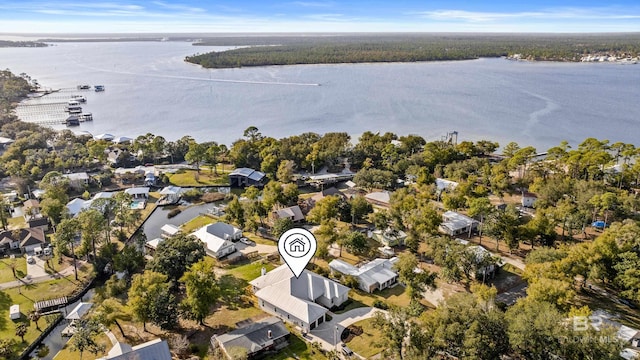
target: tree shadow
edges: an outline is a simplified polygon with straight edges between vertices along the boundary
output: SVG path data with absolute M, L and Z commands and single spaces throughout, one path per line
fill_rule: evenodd
M 16 269 L 15 273 L 16 277 L 20 279 L 25 277 L 27 275 L 21 270 Z
M 220 300 L 226 304 L 229 309 L 234 310 L 241 308 L 246 308 L 252 306 L 245 301 L 244 298 L 246 294 L 246 288 L 248 284 L 245 280 L 239 279 L 231 275 L 224 275 L 218 279 L 218 283 L 220 288 Z
M 7 327 L 7 317 L 3 315 L 8 311 L 12 303 L 12 301 L 9 295 L 4 292 L 0 291 L 0 314 L 2 314 L 2 316 L 0 316 L 0 330 L 5 330 Z

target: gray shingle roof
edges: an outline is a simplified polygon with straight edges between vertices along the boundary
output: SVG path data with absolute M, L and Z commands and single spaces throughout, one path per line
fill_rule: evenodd
M 227 349 L 234 347 L 239 347 L 247 349 L 249 354 L 254 353 L 260 350 L 270 341 L 280 338 L 289 334 L 289 332 L 281 320 L 276 317 L 270 317 L 247 326 L 230 332 L 216 337 L 216 339 L 221 346 Z M 271 337 L 267 336 L 271 330 Z

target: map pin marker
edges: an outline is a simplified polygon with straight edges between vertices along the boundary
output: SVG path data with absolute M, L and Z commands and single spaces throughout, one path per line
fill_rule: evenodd
M 299 228 L 294 228 L 287 231 L 280 236 L 278 243 L 278 249 L 280 254 L 295 276 L 298 278 L 314 255 L 317 247 L 317 242 L 313 234 L 305 229 Z

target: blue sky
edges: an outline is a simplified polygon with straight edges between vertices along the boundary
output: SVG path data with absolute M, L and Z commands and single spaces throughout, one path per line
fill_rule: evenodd
M 0 33 L 109 33 L 140 32 L 153 33 L 192 32 L 640 32 L 640 0 L 589 1 L 558 1 L 540 0 L 518 1 L 416 1 L 408 0 L 386 1 L 288 0 L 186 1 L 66 0 L 1 0 L 0 5 Z

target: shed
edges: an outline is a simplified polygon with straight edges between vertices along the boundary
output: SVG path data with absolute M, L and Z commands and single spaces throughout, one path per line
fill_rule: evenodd
M 11 320 L 15 320 L 20 319 L 21 315 L 20 310 L 20 306 L 16 304 L 10 306 L 10 318 Z

